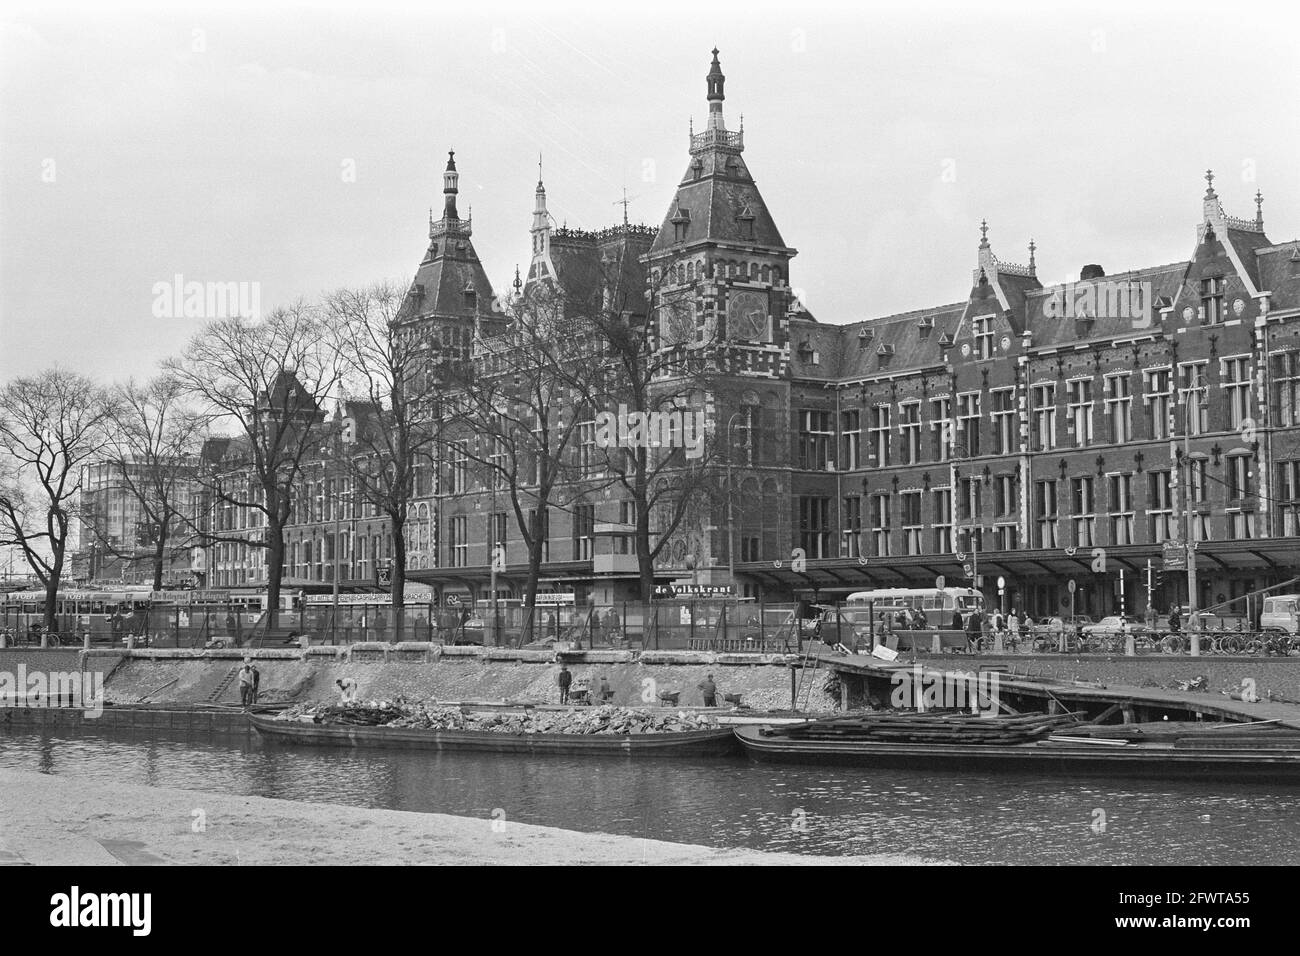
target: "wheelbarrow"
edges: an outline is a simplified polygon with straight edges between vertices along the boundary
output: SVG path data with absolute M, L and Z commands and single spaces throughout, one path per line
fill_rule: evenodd
M 576 679 L 572 684 L 569 690 L 569 700 L 570 704 L 579 705 L 591 705 L 592 699 L 589 679 Z
M 666 706 L 673 707 L 677 706 L 681 691 L 660 691 L 658 694 L 658 699 L 661 705 Z

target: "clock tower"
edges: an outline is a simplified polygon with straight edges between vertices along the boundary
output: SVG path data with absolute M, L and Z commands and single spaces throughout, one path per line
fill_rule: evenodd
M 716 48 L 706 80 L 707 122 L 702 132 L 691 128 L 688 165 L 650 250 L 644 258 L 660 348 L 693 348 L 708 356 L 709 377 L 692 393 L 706 407 L 708 444 L 714 450 L 706 465 L 716 481 L 714 495 L 699 496 L 703 514 L 683 520 L 659 564 L 661 573 L 688 575 L 692 583 L 733 587 L 738 597 L 753 593 L 754 579 L 744 574 L 743 563 L 755 560 L 762 539 L 770 552 L 781 553 L 778 541 L 788 540 L 789 468 L 783 449 L 788 443 L 790 388 L 790 319 L 811 319 L 791 293 L 788 270 L 797 250 L 786 245 L 744 160 L 743 116 L 738 130 L 729 130 L 724 117 L 725 81 Z
M 689 145 L 690 161 L 647 259 L 652 293 L 661 307 L 661 342 L 668 346 L 689 341 L 732 349 L 732 359 L 744 371 L 782 372 L 781 355 L 787 347 L 789 313 L 799 308 L 789 289 L 789 264 L 797 250 L 786 245 L 744 160 L 743 117 L 738 131 L 728 130 L 724 119 L 725 81 L 716 48 L 706 80 L 708 111 L 706 128 L 697 134 L 692 127 Z

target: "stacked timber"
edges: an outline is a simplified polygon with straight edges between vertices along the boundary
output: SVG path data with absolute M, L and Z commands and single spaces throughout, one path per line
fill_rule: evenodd
M 990 717 L 961 713 L 872 713 L 822 719 L 799 724 L 762 728 L 763 736 L 788 738 L 792 740 L 859 740 L 877 742 L 955 744 L 986 744 L 1013 745 L 1027 742 L 1068 726 L 1077 726 L 1078 718 L 1070 714 Z

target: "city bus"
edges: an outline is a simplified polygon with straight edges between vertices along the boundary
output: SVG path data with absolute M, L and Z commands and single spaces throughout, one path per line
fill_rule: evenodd
M 845 613 L 864 613 L 869 606 L 892 609 L 908 609 L 922 611 L 929 627 L 951 628 L 959 614 L 963 623 L 972 611 L 978 611 L 982 617 L 985 612 L 985 601 L 982 593 L 973 588 L 885 588 L 861 591 L 850 594 L 845 602 Z

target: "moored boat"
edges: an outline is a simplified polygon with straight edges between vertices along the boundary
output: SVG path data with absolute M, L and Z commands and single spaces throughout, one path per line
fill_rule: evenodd
M 607 733 L 511 733 L 487 730 L 462 730 L 317 723 L 250 716 L 251 724 L 265 739 L 284 744 L 500 753 L 612 756 L 686 756 L 734 754 L 739 752 L 738 742 L 730 727 L 686 731 L 619 734 Z
M 818 735 L 789 734 L 790 727 L 741 726 L 733 729 L 736 737 L 752 760 L 910 769 L 1001 771 L 1005 770 L 1065 774 L 1100 774 L 1159 778 L 1190 777 L 1300 782 L 1300 734 L 1217 735 L 1210 731 L 1152 742 L 1118 738 L 1072 736 L 1065 730 L 1014 742 L 982 742 L 957 740 L 909 740 L 873 738 L 870 734 Z

